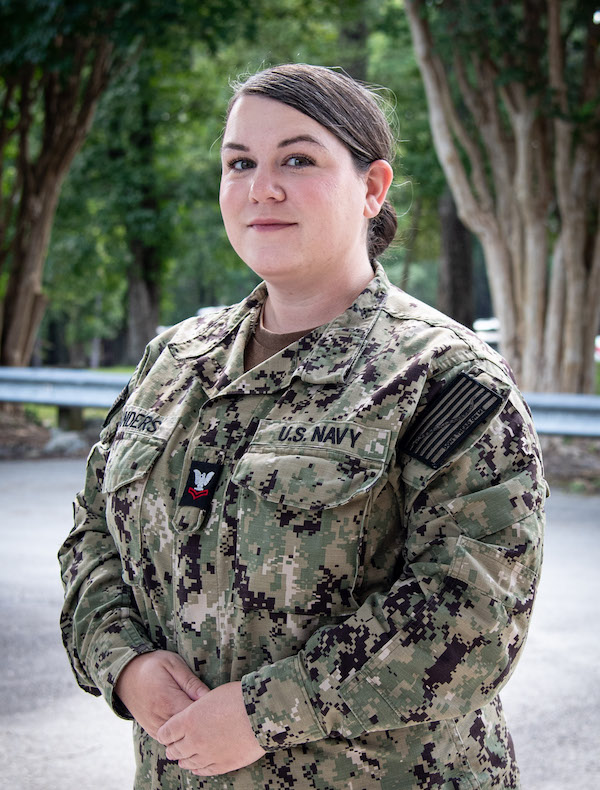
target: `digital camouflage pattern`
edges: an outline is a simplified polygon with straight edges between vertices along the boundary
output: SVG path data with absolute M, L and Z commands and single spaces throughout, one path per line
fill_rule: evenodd
M 524 643 L 541 561 L 545 487 L 537 441 L 529 413 L 503 361 L 472 333 L 390 285 L 380 265 L 373 281 L 346 312 L 245 374 L 242 355 L 266 292 L 261 285 L 247 300 L 212 317 L 186 321 L 153 341 L 90 455 L 86 484 L 75 504 L 76 525 L 59 553 L 66 592 L 62 621 L 64 639 L 79 685 L 93 694 L 102 693 L 119 715 L 128 716 L 112 690 L 122 668 L 137 654 L 156 649 L 176 651 L 209 687 L 242 678 L 245 702 L 255 733 L 268 753 L 252 766 L 223 776 L 199 779 L 166 759 L 164 749 L 134 724 L 137 762 L 136 788 L 174 788 L 407 790 L 519 788 L 518 770 L 497 694 L 510 675 Z M 461 397 L 459 416 L 451 415 L 450 398 Z

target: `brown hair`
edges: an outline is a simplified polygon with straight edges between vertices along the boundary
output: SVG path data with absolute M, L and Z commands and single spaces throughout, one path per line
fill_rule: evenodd
M 279 101 L 303 113 L 319 123 L 331 132 L 347 147 L 359 172 L 365 172 L 373 161 L 381 159 L 392 161 L 394 151 L 394 139 L 388 122 L 373 93 L 362 84 L 340 72 L 323 67 L 305 64 L 286 64 L 269 68 L 233 84 L 234 93 L 228 106 L 227 117 L 237 99 L 243 95 L 259 95 Z M 396 213 L 390 202 L 386 200 L 377 216 L 369 220 L 367 243 L 369 258 L 372 263 L 393 241 L 397 228 Z

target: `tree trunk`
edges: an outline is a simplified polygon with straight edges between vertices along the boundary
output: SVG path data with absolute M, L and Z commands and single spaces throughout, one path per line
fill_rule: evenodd
M 17 135 L 15 166 L 17 172 L 11 194 L 0 196 L 1 217 L 0 228 L 0 263 L 11 260 L 6 292 L 0 312 L 0 365 L 27 366 L 32 355 L 36 337 L 47 303 L 42 290 L 42 274 L 62 183 L 91 126 L 98 98 L 106 86 L 111 65 L 112 45 L 106 40 L 93 41 L 77 39 L 74 48 L 74 70 L 65 81 L 57 72 L 37 74 L 32 67 L 25 67 L 7 86 L 0 130 L 0 172 L 4 163 L 5 145 L 10 136 Z M 32 138 L 39 134 L 42 140 L 35 158 L 31 155 Z M 8 129 L 6 119 L 12 114 L 20 118 L 18 124 Z M 12 234 L 8 231 L 13 206 L 18 206 Z M 43 130 L 35 128 L 34 117 L 41 112 L 43 119 Z
M 133 202 L 133 216 L 144 217 L 144 222 L 125 223 L 132 257 L 132 261 L 128 275 L 128 293 L 127 364 L 136 364 L 142 356 L 147 343 L 156 335 L 159 322 L 161 259 L 156 240 L 160 231 L 160 207 L 156 189 L 154 170 L 155 147 L 154 138 L 156 122 L 151 109 L 151 83 L 154 72 L 154 64 L 142 57 L 137 80 L 139 101 L 137 125 L 129 134 L 130 145 L 127 154 L 130 164 L 135 168 L 136 182 L 129 199 Z
M 415 248 L 420 229 L 423 201 L 421 197 L 417 197 L 413 203 L 411 210 L 411 223 L 410 227 L 402 241 L 404 256 L 400 285 L 402 289 L 407 290 L 409 287 L 411 272 L 411 267 L 415 259 Z
M 447 188 L 438 203 L 441 232 L 441 249 L 437 304 L 442 311 L 471 329 L 474 319 L 473 276 L 473 267 L 471 237 L 470 233 L 457 215 L 456 208 L 451 192 Z
M 340 0 L 340 10 L 342 21 L 339 33 L 339 48 L 342 55 L 341 65 L 348 74 L 357 80 L 366 81 L 367 77 L 368 50 L 367 45 L 368 32 L 366 0 L 351 0 L 351 2 Z
M 16 232 L 12 266 L 4 303 L 1 361 L 3 365 L 20 366 L 28 364 L 47 301 L 42 292 L 42 273 L 54 218 L 62 179 L 59 174 L 53 174 L 48 177 L 49 184 L 38 193 L 26 193 L 22 197 Z
M 126 363 L 130 365 L 137 364 L 143 355 L 147 343 L 156 335 L 159 322 L 159 290 L 155 275 L 157 270 L 156 261 L 156 250 L 151 247 L 147 247 L 138 241 L 132 243 L 133 260 L 128 276 L 128 316 L 126 354 Z
M 538 31 L 548 55 L 548 75 L 543 73 L 542 57 L 536 66 L 555 97 L 559 110 L 549 116 L 541 92 L 530 91 L 514 77 L 499 79 L 507 62 L 495 63 L 487 51 L 462 52 L 457 41 L 452 63 L 443 62 L 435 50 L 427 16 L 430 7 L 422 0 L 407 0 L 405 5 L 418 64 L 425 87 L 434 144 L 463 223 L 480 239 L 484 252 L 494 310 L 501 327 L 501 349 L 512 366 L 521 387 L 527 390 L 592 391 L 594 384 L 593 341 L 600 317 L 600 260 L 599 223 L 600 110 L 596 109 L 596 123 L 578 128 L 568 105 L 564 58 L 565 36 L 560 31 L 559 0 L 547 0 L 547 42 L 544 23 Z M 597 48 L 599 33 L 590 16 L 581 88 L 581 101 L 591 106 L 600 76 Z M 454 74 L 460 92 L 461 112 L 469 110 L 471 123 L 464 124 L 450 85 L 449 74 Z M 526 24 L 539 24 L 539 13 L 531 13 Z M 536 10 L 525 1 L 526 11 Z

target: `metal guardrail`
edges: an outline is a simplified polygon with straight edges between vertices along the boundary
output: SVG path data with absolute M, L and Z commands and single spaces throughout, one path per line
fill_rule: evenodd
M 128 373 L 106 373 L 89 370 L 73 369 L 0 367 L 0 402 L 24 403 L 57 406 L 59 410 L 59 426 L 64 429 L 77 430 L 83 428 L 83 408 L 109 409 L 130 378 Z
M 22 368 L 0 367 L 0 401 L 52 405 L 59 406 L 59 425 L 73 428 L 82 422 L 82 409 L 91 407 L 109 409 L 129 379 L 129 373 L 104 373 L 91 370 L 44 368 Z M 600 437 L 600 396 L 563 393 L 526 393 L 525 398 L 532 412 L 538 433 L 568 436 L 591 437 Z
M 109 408 L 130 378 L 128 373 L 105 373 L 89 370 L 42 368 L 22 368 L 0 367 L 0 401 L 43 404 L 60 406 Z
M 600 437 L 600 396 L 588 394 L 558 393 L 525 393 L 524 396 L 531 410 L 537 432 L 541 435 L 557 435 L 596 438 Z

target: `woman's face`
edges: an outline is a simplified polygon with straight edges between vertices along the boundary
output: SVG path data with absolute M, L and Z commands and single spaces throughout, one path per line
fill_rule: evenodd
M 228 120 L 223 141 L 220 204 L 226 230 L 232 246 L 245 263 L 267 282 L 298 286 L 304 283 L 326 283 L 348 271 L 356 272 L 355 267 L 370 267 L 366 245 L 368 206 L 368 177 L 357 172 L 348 149 L 329 131 L 313 119 L 286 105 L 271 99 L 257 96 L 242 96 L 235 103 Z

